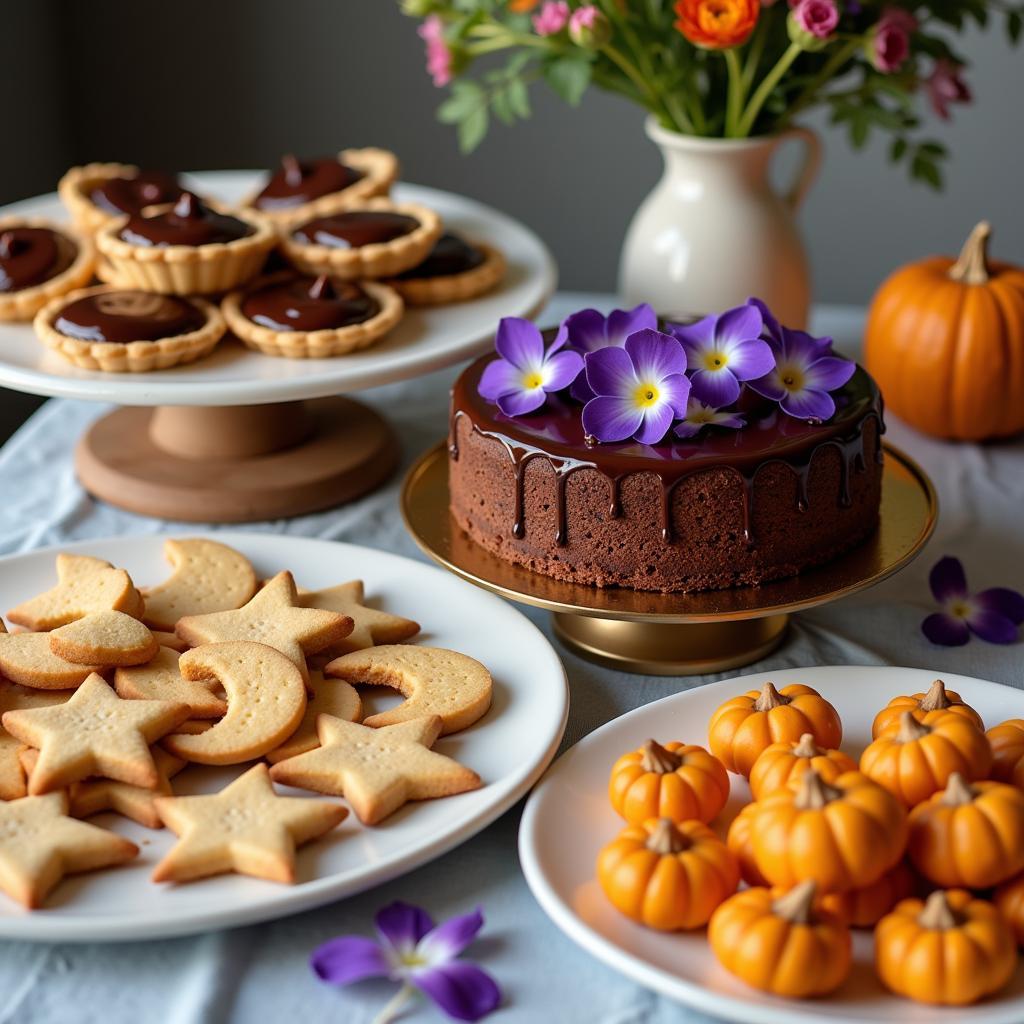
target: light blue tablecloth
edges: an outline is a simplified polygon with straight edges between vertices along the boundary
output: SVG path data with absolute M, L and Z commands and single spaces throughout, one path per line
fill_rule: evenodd
M 518 807 L 464 846 L 400 880 L 338 904 L 263 925 L 178 940 L 95 946 L 0 943 L 0 1024 L 179 1024 L 315 1020 L 366 1024 L 392 990 L 371 982 L 340 992 L 316 982 L 307 967 L 308 952 L 332 935 L 369 930 L 375 909 L 394 898 L 424 904 L 440 919 L 482 903 L 487 919 L 486 931 L 471 953 L 497 976 L 507 997 L 495 1024 L 661 1024 L 708 1019 L 645 991 L 582 952 L 551 924 L 533 900 L 520 873 L 516 849 Z M 919 633 L 918 625 L 929 604 L 927 569 L 944 552 L 961 556 L 976 588 L 1002 583 L 1024 589 L 1024 444 L 953 446 L 931 441 L 890 419 L 889 439 L 921 462 L 939 487 L 941 524 L 925 555 L 903 573 L 862 596 L 800 616 L 783 648 L 750 670 L 829 664 L 899 664 L 978 676 L 1022 686 L 1021 648 L 994 648 L 976 641 L 961 649 L 933 648 Z M 107 410 L 87 403 L 50 401 L 0 451 L 0 554 L 76 539 L 171 530 L 176 525 L 148 520 L 95 502 L 77 485 L 72 468 L 72 445 L 89 421 Z M 569 675 L 573 699 L 565 747 L 608 720 L 651 700 L 718 677 L 661 680 L 603 670 L 561 650 Z M 397 504 L 400 476 L 384 489 L 346 508 L 294 520 L 253 525 L 250 529 L 339 539 L 421 557 L 401 525 Z M 445 433 L 447 392 L 457 368 L 364 394 L 396 424 L 407 464 Z M 851 355 L 856 353 L 862 317 L 856 310 L 821 309 L 815 323 Z M 581 296 L 558 296 L 545 319 L 552 321 L 584 303 Z M 415 1022 L 442 1019 L 433 1008 L 417 1004 L 401 1019 Z M 551 635 L 545 614 L 526 608 L 527 614 Z M 608 297 L 589 297 L 599 305 L 610 305 Z

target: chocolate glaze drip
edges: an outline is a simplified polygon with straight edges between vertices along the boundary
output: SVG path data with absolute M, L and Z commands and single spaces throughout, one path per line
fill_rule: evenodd
M 379 312 L 379 303 L 358 286 L 350 283 L 333 283 L 326 274 L 315 279 L 301 276 L 281 282 L 272 283 L 251 292 L 243 300 L 241 307 L 243 314 L 254 322 L 277 331 L 310 331 L 339 328 L 366 321 Z
M 431 252 L 423 262 L 399 275 L 397 279 L 420 279 L 454 275 L 469 271 L 483 264 L 485 257 L 483 251 L 455 234 L 446 232 L 441 236 Z
M 152 341 L 188 334 L 202 327 L 207 320 L 203 311 L 185 299 L 132 290 L 106 292 L 83 297 L 65 306 L 54 323 L 55 330 L 69 337 L 92 342 L 125 343 L 137 341 Z
M 280 169 L 274 173 L 252 203 L 256 208 L 269 211 L 287 210 L 329 194 L 343 190 L 364 177 L 363 172 L 330 158 L 299 161 L 292 153 L 282 157 Z
M 416 218 L 386 210 L 362 210 L 344 212 L 311 220 L 302 225 L 293 232 L 293 238 L 304 243 L 344 249 L 389 242 L 412 233 L 421 224 Z
M 173 207 L 160 213 L 147 216 L 139 214 L 131 216 L 118 235 L 121 239 L 134 245 L 150 247 L 164 247 L 176 245 L 195 246 L 231 242 L 253 234 L 255 228 L 240 219 L 216 212 L 205 205 L 192 193 L 184 192 Z
M 13 227 L 0 231 L 0 293 L 14 292 L 43 283 L 67 269 L 75 259 L 78 249 L 73 241 L 62 234 L 40 227 Z
M 183 195 L 183 190 L 174 176 L 165 172 L 143 170 L 133 177 L 120 177 L 108 179 L 95 187 L 88 197 L 96 206 L 112 214 L 137 213 L 147 206 L 175 202 Z

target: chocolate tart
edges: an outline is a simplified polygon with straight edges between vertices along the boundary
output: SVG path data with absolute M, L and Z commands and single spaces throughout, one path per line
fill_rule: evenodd
M 141 211 L 144 207 L 176 201 L 184 190 L 175 177 L 164 172 L 142 170 L 134 165 L 115 163 L 93 163 L 69 169 L 58 183 L 58 192 L 78 232 L 90 235 L 117 218 Z
M 96 243 L 101 260 L 106 261 L 103 271 L 105 277 L 123 287 L 174 295 L 207 294 L 226 291 L 250 279 L 260 272 L 267 255 L 276 243 L 276 233 L 268 222 L 250 212 L 232 212 L 218 204 L 202 202 L 190 193 L 184 193 L 177 203 L 148 207 L 140 213 L 115 220 L 97 232 Z
M 88 283 L 92 276 L 95 260 L 95 250 L 91 240 L 74 236 L 70 231 L 45 219 L 9 216 L 0 218 L 0 321 L 31 321 L 35 314 L 51 300 Z
M 490 291 L 500 283 L 506 273 L 506 262 L 502 253 L 494 247 L 481 243 L 472 243 L 450 232 L 444 232 L 440 237 L 425 260 L 388 281 L 410 306 L 435 306 L 469 300 Z
M 209 353 L 225 333 L 226 326 L 219 308 L 204 300 L 121 289 L 103 285 L 78 290 L 54 299 L 40 310 L 34 320 L 34 328 L 41 342 L 78 367 L 109 372 L 149 372 L 196 360 Z
M 370 346 L 381 338 L 401 320 L 404 310 L 402 299 L 393 289 L 376 282 L 331 281 L 326 275 L 314 278 L 291 271 L 283 271 L 258 279 L 246 288 L 232 292 L 223 299 L 222 310 L 229 329 L 247 346 L 268 355 L 290 358 L 320 358 L 344 355 Z
M 387 196 L 399 170 L 397 157 L 391 151 L 375 148 L 344 149 L 334 159 L 300 160 L 290 155 L 283 156 L 280 168 L 273 173 L 260 192 L 250 197 L 244 204 L 282 229 L 319 216 L 325 216 L 373 197 Z
M 395 203 L 385 198 L 375 198 L 326 216 L 316 217 L 291 226 L 281 238 L 280 247 L 286 259 L 299 270 L 315 276 L 325 273 L 338 280 L 376 279 L 392 277 L 422 262 L 430 252 L 442 231 L 441 219 L 434 211 L 415 203 Z
M 882 475 L 882 404 L 877 386 L 862 368 L 834 396 L 838 411 L 828 423 L 814 424 L 787 417 L 772 403 L 751 397 L 746 427 L 737 431 L 711 428 L 685 442 L 670 435 L 659 445 L 599 444 L 584 436 L 579 402 L 553 395 L 538 412 L 511 419 L 477 393 L 481 374 L 493 355 L 474 362 L 457 380 L 452 393 L 449 468 L 451 514 L 458 525 L 477 543 L 504 559 L 560 580 L 602 587 L 616 586 L 660 592 L 692 592 L 757 584 L 794 575 L 838 556 L 867 538 L 878 526 Z

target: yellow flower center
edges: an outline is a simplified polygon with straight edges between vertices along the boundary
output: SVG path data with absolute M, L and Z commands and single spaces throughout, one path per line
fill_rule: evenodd
M 950 606 L 949 610 L 952 615 L 961 618 L 966 618 L 969 614 L 970 608 L 966 601 L 954 601 Z
M 727 357 L 721 351 L 710 351 L 704 357 L 704 369 L 711 371 L 717 371 L 726 367 L 728 363 Z
M 660 395 L 657 387 L 650 383 L 642 383 L 638 387 L 635 393 L 635 400 L 637 405 L 642 408 L 647 408 L 658 403 Z
M 792 366 L 779 367 L 779 378 L 783 386 L 787 391 L 794 392 L 798 392 L 804 390 L 806 378 L 800 367 Z
M 543 383 L 543 377 L 539 371 L 534 371 L 524 374 L 522 381 L 524 389 L 531 390 L 542 387 Z
M 706 424 L 712 421 L 713 410 L 706 408 L 689 413 L 687 418 L 690 422 Z

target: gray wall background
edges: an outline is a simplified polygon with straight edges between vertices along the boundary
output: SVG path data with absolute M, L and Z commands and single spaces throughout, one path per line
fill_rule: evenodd
M 510 129 L 498 125 L 475 155 L 460 157 L 452 130 L 435 122 L 434 111 L 442 96 L 424 74 L 420 39 L 392 0 L 0 0 L 0 85 L 4 99 L 0 151 L 0 203 L 50 190 L 67 164 L 112 158 L 173 169 L 267 166 L 285 150 L 313 156 L 349 145 L 378 144 L 398 151 L 408 179 L 473 195 L 512 213 L 539 231 L 555 251 L 565 288 L 604 290 L 613 288 L 619 247 L 629 216 L 657 178 L 661 159 L 641 132 L 642 112 L 594 90 L 575 111 L 537 85 L 533 90 L 534 119 Z M 953 251 L 974 221 L 986 216 L 996 225 L 995 253 L 1024 261 L 1024 206 L 1020 181 L 1024 164 L 1024 49 L 1012 50 L 998 31 L 969 34 L 961 43 L 971 59 L 975 106 L 956 109 L 952 124 L 931 123 L 952 151 L 945 193 L 936 195 L 887 165 L 881 141 L 855 155 L 842 138 L 813 116 L 808 123 L 822 131 L 827 152 L 823 173 L 801 217 L 812 258 L 818 300 L 863 303 L 886 272 L 900 262 L 937 251 Z

